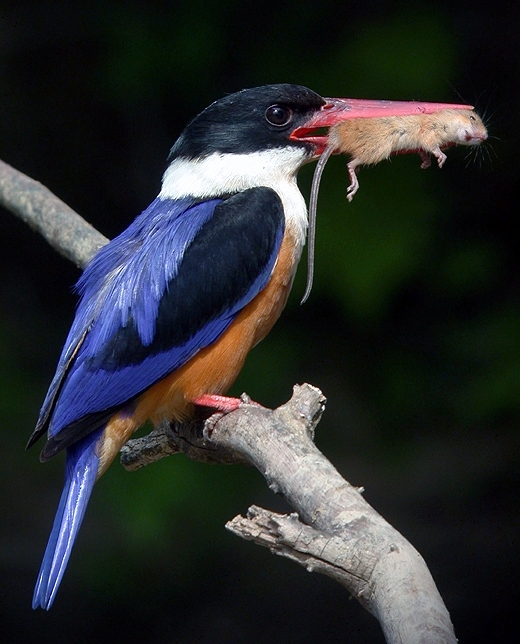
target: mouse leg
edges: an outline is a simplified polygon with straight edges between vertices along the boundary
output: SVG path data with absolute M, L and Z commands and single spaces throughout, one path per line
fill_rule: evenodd
M 351 182 L 347 190 L 347 198 L 350 203 L 359 188 L 359 183 L 356 172 L 357 172 L 357 168 L 361 163 L 360 159 L 355 158 L 347 164 L 348 171 Z
M 430 167 L 431 165 L 431 161 L 428 153 L 424 150 L 419 150 L 419 154 L 421 158 L 422 162 L 420 166 L 421 169 L 426 169 Z
M 432 150 L 432 154 L 436 157 L 438 164 L 438 168 L 442 168 L 447 158 L 446 154 L 443 153 L 439 147 L 436 147 L 436 148 Z

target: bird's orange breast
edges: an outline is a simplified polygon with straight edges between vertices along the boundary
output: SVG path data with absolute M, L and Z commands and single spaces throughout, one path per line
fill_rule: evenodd
M 250 350 L 267 335 L 283 310 L 291 287 L 298 257 L 295 257 L 293 237 L 289 230 L 284 236 L 277 261 L 268 284 L 239 314 L 223 334 L 211 345 L 201 350 L 183 366 L 150 388 L 140 397 L 135 414 L 141 423 L 149 419 L 155 424 L 172 419 L 182 420 L 191 414 L 192 401 L 207 393 L 222 394 L 228 390 L 238 375 Z

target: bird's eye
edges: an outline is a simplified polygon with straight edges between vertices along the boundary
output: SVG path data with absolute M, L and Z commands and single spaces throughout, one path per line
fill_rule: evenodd
M 278 127 L 284 127 L 290 124 L 293 119 L 293 111 L 289 107 L 281 105 L 272 105 L 266 110 L 265 114 L 265 118 L 269 124 Z

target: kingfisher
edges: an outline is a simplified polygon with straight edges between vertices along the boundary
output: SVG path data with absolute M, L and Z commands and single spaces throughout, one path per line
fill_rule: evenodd
M 268 334 L 286 303 L 305 241 L 308 223 L 306 203 L 295 182 L 299 168 L 318 158 L 327 146 L 326 131 L 319 130 L 356 116 L 381 116 L 382 102 L 324 98 L 305 87 L 292 84 L 274 84 L 236 92 L 214 102 L 189 123 L 171 150 L 159 195 L 129 226 L 91 258 L 77 284 L 79 304 L 28 448 L 47 432 L 42 462 L 66 450 L 65 484 L 34 592 L 32 607 L 50 609 L 62 579 L 94 485 L 135 431 L 148 420 L 154 424 L 189 419 L 198 405 L 227 413 L 237 408 L 241 401 L 224 395 L 236 378 L 250 350 Z M 390 112 L 414 112 L 419 104 L 405 103 Z

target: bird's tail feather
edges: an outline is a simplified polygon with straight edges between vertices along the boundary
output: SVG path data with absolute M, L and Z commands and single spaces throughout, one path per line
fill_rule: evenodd
M 97 476 L 99 460 L 97 445 L 104 427 L 67 448 L 65 485 L 60 501 L 35 588 L 32 605 L 33 608 L 41 607 L 48 610 L 52 605 L 67 564 L 73 545 L 82 522 L 89 499 Z

